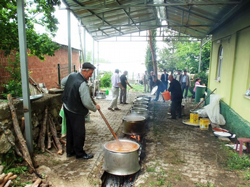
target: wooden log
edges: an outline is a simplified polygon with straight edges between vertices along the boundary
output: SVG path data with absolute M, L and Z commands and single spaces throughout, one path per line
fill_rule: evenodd
M 45 112 L 43 122 L 41 126 L 39 137 L 38 143 L 38 147 L 40 147 L 42 152 L 45 152 L 45 138 L 46 128 L 46 124 L 48 117 L 48 108 L 46 105 Z
M 60 142 L 58 136 L 57 138 L 57 133 L 55 125 L 51 116 L 50 114 L 49 119 L 50 129 L 53 137 L 55 141 L 56 147 L 57 145 L 58 150 L 57 154 L 62 155 L 63 153 L 62 146 Z
M 45 183 L 43 183 L 38 187 L 49 187 L 49 184 Z
M 10 173 L 7 174 L 0 185 L 0 187 L 4 187 L 4 186 L 9 179 L 9 178 L 14 174 L 10 172 Z
M 51 147 L 51 134 L 49 128 L 49 123 L 47 123 L 47 128 L 46 126 L 47 132 L 47 149 L 50 149 Z
M 17 175 L 14 175 L 10 177 L 9 180 L 13 180 L 17 178 Z
M 1 184 L 6 176 L 5 172 L 4 174 L 3 172 L 0 176 L 0 184 Z
M 38 187 L 42 181 L 42 179 L 38 178 L 36 180 L 32 185 L 32 187 Z
M 26 118 L 22 117 L 21 128 L 21 132 L 24 133 L 25 127 L 25 119 Z
M 35 171 L 31 158 L 29 152 L 26 142 L 26 140 L 24 138 L 19 125 L 16 113 L 16 110 L 13 104 L 13 100 L 11 94 L 8 94 L 7 98 L 8 100 L 8 104 L 11 111 L 13 123 L 14 130 L 16 134 L 18 140 L 20 144 L 20 151 L 22 152 L 23 158 L 33 170 L 34 171 Z
M 5 183 L 4 187 L 8 187 L 13 184 L 12 180 L 8 180 L 6 184 Z

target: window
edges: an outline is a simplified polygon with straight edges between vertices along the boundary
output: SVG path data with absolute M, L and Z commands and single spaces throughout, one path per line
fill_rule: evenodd
M 223 58 L 223 49 L 222 44 L 219 48 L 218 59 L 217 74 L 216 80 L 219 81 L 220 81 L 221 77 L 221 69 Z

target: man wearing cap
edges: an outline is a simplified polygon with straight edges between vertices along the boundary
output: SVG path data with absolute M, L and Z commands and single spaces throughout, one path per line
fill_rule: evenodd
M 91 63 L 86 62 L 82 66 L 81 72 L 78 73 L 74 72 L 63 78 L 61 82 L 62 87 L 64 87 L 64 91 L 62 97 L 64 111 L 66 119 L 67 137 L 67 142 L 66 147 L 67 157 L 76 156 L 76 159 L 89 159 L 93 158 L 93 154 L 87 154 L 83 149 L 84 144 L 85 140 L 85 117 L 90 110 L 95 112 L 95 111 L 100 109 L 100 105 L 94 105 L 91 98 L 90 93 L 89 87 L 87 82 L 92 75 L 95 68 Z
M 168 78 L 169 74 L 168 76 L 167 71 L 168 70 L 164 69 L 164 72 L 161 76 L 161 80 L 164 85 L 165 85 L 165 89 L 163 90 L 167 90 L 168 88 Z
M 191 86 L 189 75 L 187 75 L 187 70 L 184 70 L 184 74 L 182 76 L 181 85 L 182 91 L 184 95 L 184 98 L 187 98 L 188 90 L 189 86 Z M 185 91 L 185 95 L 184 93 Z
M 114 111 L 115 110 L 122 110 L 117 107 L 117 102 L 119 94 L 119 88 L 123 89 L 121 90 L 125 90 L 125 89 L 121 84 L 121 83 L 119 75 L 119 71 L 120 70 L 116 69 L 114 74 L 113 74 L 111 78 L 112 88 L 112 100 L 110 106 L 109 105 L 108 110 Z
M 127 94 L 126 95 L 127 88 L 126 90 L 127 86 L 128 85 L 131 89 L 133 88 L 129 83 L 127 80 L 127 77 L 126 77 L 128 73 L 128 71 L 124 71 L 123 76 L 122 74 L 120 78 L 121 84 L 124 88 L 124 91 L 123 89 L 119 90 L 121 91 L 120 94 L 120 104 L 128 104 L 126 101 L 126 96 Z

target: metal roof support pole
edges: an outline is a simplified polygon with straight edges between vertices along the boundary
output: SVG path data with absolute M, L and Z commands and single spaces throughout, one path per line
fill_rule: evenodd
M 92 62 L 94 66 L 95 63 L 95 42 L 93 38 L 93 43 L 92 56 Z M 96 71 L 94 71 L 93 76 L 94 81 L 96 78 Z
M 68 27 L 68 69 L 69 75 L 72 71 L 72 55 L 71 40 L 71 21 L 70 14 L 70 10 L 67 10 Z
M 97 73 L 98 87 L 98 92 L 99 90 L 100 85 L 99 78 L 99 41 L 97 41 Z
M 200 48 L 199 61 L 198 74 L 200 71 L 201 62 L 202 48 L 202 40 L 200 40 Z
M 27 52 L 26 33 L 25 29 L 24 8 L 24 0 L 17 0 L 17 7 L 18 23 L 18 27 L 19 47 L 20 56 L 21 70 L 22 87 L 23 101 L 23 109 L 27 109 L 28 111 L 29 112 L 24 112 L 25 124 L 25 135 L 27 143 L 27 146 L 30 153 L 33 153 L 33 140 L 32 133 L 31 112 L 30 98 L 29 89 L 29 82 L 28 73 Z
M 84 42 L 83 40 L 84 46 L 84 52 L 83 63 L 87 62 L 86 61 L 86 30 L 87 29 L 83 28 L 84 30 L 83 35 L 84 33 L 83 39 L 84 37 Z

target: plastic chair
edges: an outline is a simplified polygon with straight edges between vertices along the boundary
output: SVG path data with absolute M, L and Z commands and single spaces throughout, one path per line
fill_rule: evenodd
M 241 156 L 243 152 L 243 143 L 246 143 L 247 151 L 248 154 L 249 152 L 249 148 L 250 138 L 238 138 L 237 140 L 236 149 L 237 152 L 238 148 L 238 144 L 240 143 L 239 151 L 239 155 Z

